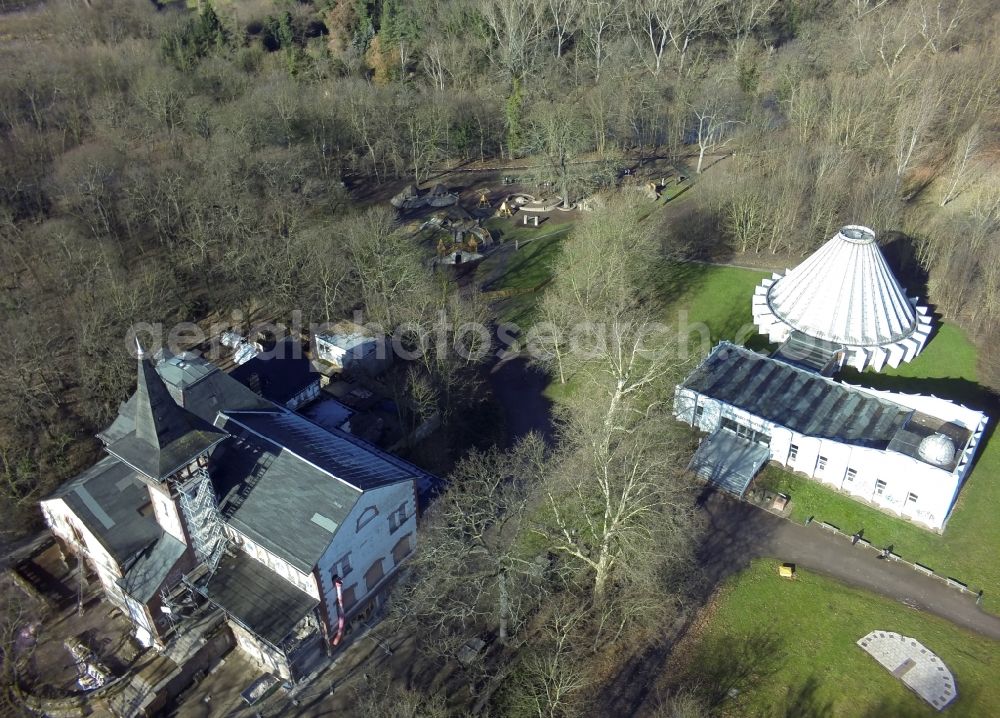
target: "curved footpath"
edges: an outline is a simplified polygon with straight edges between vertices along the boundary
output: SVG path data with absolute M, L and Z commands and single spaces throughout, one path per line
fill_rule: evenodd
M 699 561 L 713 585 L 742 570 L 755 558 L 775 558 L 828 576 L 847 584 L 895 599 L 914 609 L 936 615 L 973 632 L 1000 641 L 1000 617 L 981 610 L 973 597 L 949 587 L 939 579 L 923 575 L 904 564 L 879 559 L 875 552 L 814 526 L 803 526 L 770 513 L 765 510 L 714 491 L 701 503 L 710 523 L 708 535 L 699 553 Z

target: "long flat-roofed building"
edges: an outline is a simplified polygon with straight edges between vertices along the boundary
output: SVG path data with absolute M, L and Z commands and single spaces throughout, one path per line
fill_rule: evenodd
M 936 397 L 884 392 L 846 384 L 777 358 L 768 357 L 724 341 L 676 388 L 674 409 L 677 418 L 707 433 L 690 466 L 702 477 L 737 495 L 742 495 L 758 470 L 768 461 L 774 461 L 857 498 L 935 530 L 943 530 L 983 435 L 988 418 L 981 412 Z

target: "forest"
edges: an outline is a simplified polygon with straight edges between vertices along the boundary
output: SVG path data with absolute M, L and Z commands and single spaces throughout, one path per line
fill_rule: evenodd
M 628 345 L 649 310 L 637 289 L 650 281 L 646 251 L 667 259 L 767 256 L 797 261 L 847 223 L 867 224 L 899 245 L 937 313 L 962 326 L 983 348 L 1000 342 L 1000 11 L 990 0 L 505 0 L 255 0 L 209 3 L 0 0 L 0 259 L 3 263 L 0 444 L 5 539 L 38 525 L 36 501 L 96 456 L 94 436 L 133 389 L 134 366 L 124 347 L 126 329 L 137 322 L 203 322 L 237 312 L 324 322 L 361 309 L 384 327 L 428 323 L 441 311 L 486 322 L 489 308 L 427 273 L 384 202 L 406 183 L 427 183 L 446 168 L 526 164 L 569 200 L 612 189 L 620 168 L 664 158 L 683 164 L 699 180 L 681 220 L 651 227 L 615 198 L 573 233 L 540 310 L 550 317 L 599 317 L 616 327 L 619 348 Z M 571 369 L 602 400 L 567 402 L 556 452 L 529 438 L 507 452 L 452 441 L 455 490 L 433 508 L 413 582 L 400 593 L 400 614 L 443 637 L 436 649 L 453 656 L 473 623 L 490 625 L 519 660 L 480 668 L 476 701 L 510 715 L 572 715 L 624 661 L 651 646 L 650 621 L 668 622 L 686 601 L 695 520 L 683 505 L 668 415 L 650 417 L 647 408 L 663 399 L 674 366 L 620 353 L 589 358 Z M 400 390 L 452 417 L 483 400 L 478 368 L 438 356 L 409 371 Z M 697 691 L 659 697 L 661 715 L 702 716 L 710 699 Z M 981 383 L 1000 389 L 1000 358 L 984 350 Z M 437 712 L 431 697 L 392 696 L 422 706 L 413 716 Z M 545 569 L 524 559 L 548 555 Z M 466 555 L 469 563 L 433 560 Z

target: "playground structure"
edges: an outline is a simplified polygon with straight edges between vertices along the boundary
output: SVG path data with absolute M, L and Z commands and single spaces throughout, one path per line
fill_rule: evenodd
M 422 192 L 414 185 L 408 185 L 389 201 L 396 209 L 405 210 L 417 209 L 428 206 L 438 208 L 456 205 L 459 200 L 459 196 L 451 192 L 443 185 L 438 182 L 426 192 Z
M 421 229 L 431 228 L 451 235 L 450 239 L 444 236 L 439 237 L 436 247 L 438 263 L 458 264 L 483 258 L 482 250 L 492 247 L 495 243 L 495 239 L 488 229 L 479 224 L 479 220 L 467 217 L 456 217 L 450 212 L 445 211 L 437 213 L 421 225 Z
M 561 198 L 551 198 L 537 199 L 532 195 L 524 193 L 508 194 L 500 205 L 495 215 L 499 217 L 512 217 L 516 212 L 529 213 L 547 213 L 559 209 L 570 209 L 574 207 L 566 208 L 562 207 Z
M 491 189 L 488 187 L 484 187 L 477 190 L 476 191 L 479 197 L 478 200 L 477 209 L 491 209 L 492 206 L 490 200 Z

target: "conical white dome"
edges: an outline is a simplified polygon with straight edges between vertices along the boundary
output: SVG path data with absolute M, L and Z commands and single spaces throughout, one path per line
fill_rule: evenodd
M 878 370 L 887 363 L 895 366 L 916 356 L 926 340 L 930 326 L 925 308 L 915 306 L 915 300 L 909 299 L 893 275 L 876 243 L 874 231 L 866 227 L 850 225 L 844 227 L 832 238 L 797 267 L 762 283 L 754 298 L 754 319 L 761 331 L 777 342 L 784 341 L 794 331 L 844 347 L 847 351 L 847 363 L 861 368 L 871 366 Z
M 862 227 L 846 226 L 806 260 L 773 284 L 768 293 L 768 301 L 775 315 L 795 329 L 811 336 L 846 345 L 877 345 L 899 340 L 911 333 L 916 324 L 915 311 L 888 267 L 871 230 Z

